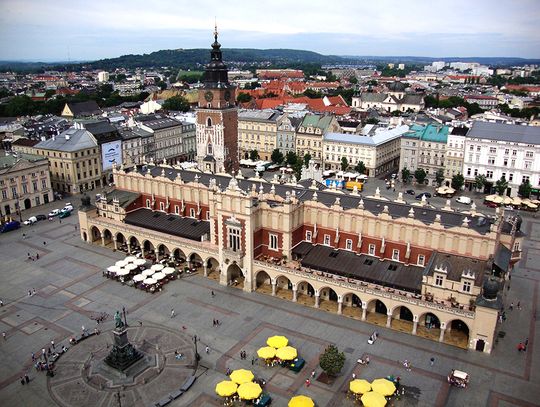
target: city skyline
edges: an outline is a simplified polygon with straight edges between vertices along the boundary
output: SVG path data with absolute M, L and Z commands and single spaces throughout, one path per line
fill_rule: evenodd
M 164 49 L 191 48 L 208 48 L 215 17 L 220 31 L 220 41 L 227 48 L 282 48 L 303 49 L 332 55 L 369 55 L 378 56 L 401 55 L 433 57 L 509 57 L 540 58 L 540 30 L 537 25 L 540 15 L 540 4 L 533 0 L 521 0 L 513 3 L 512 10 L 487 1 L 469 2 L 460 0 L 450 4 L 439 0 L 431 1 L 418 0 L 404 5 L 392 0 L 381 1 L 374 4 L 337 1 L 330 12 L 323 3 L 302 1 L 291 3 L 278 0 L 267 6 L 248 4 L 238 1 L 228 2 L 226 6 L 214 1 L 202 1 L 190 9 L 187 4 L 163 0 L 153 3 L 150 7 L 142 1 L 111 3 L 98 0 L 89 4 L 76 0 L 67 4 L 57 1 L 43 3 L 32 0 L 6 0 L 0 6 L 0 32 L 4 45 L 0 53 L 0 60 L 64 61 L 92 60 L 130 54 L 147 53 Z

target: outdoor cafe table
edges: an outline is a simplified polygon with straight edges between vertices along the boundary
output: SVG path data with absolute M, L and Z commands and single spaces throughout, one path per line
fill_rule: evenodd
M 163 273 L 167 275 L 173 274 L 175 271 L 176 270 L 172 267 L 166 267 L 162 270 L 162 274 Z
M 151 278 L 145 278 L 147 279 L 143 280 L 143 284 L 148 285 L 152 285 L 157 284 L 157 281 L 155 279 Z
M 146 264 L 146 260 L 141 258 L 137 258 L 133 263 L 137 265 L 138 266 L 144 266 Z
M 164 266 L 161 264 L 155 264 L 151 266 L 151 269 L 155 271 L 155 272 L 163 270 Z
M 142 275 L 146 277 L 153 275 L 155 273 L 154 270 L 150 269 L 146 269 L 142 271 Z
M 138 274 L 134 276 L 133 279 L 134 282 L 140 282 L 144 280 L 145 278 L 146 277 L 142 274 Z
M 152 278 L 158 281 L 161 280 L 167 276 L 165 274 L 161 272 L 158 272 L 154 274 L 153 273 Z
M 118 266 L 114 265 L 115 266 L 111 266 L 107 268 L 107 271 L 111 273 L 115 273 L 115 274 L 121 270 L 122 268 Z

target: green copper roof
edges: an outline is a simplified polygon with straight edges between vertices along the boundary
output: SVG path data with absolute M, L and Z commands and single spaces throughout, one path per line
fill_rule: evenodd
M 423 141 L 435 142 L 440 143 L 446 143 L 448 138 L 449 130 L 448 126 L 428 124 L 427 126 L 423 126 L 416 124 L 410 125 L 410 131 L 404 136 L 410 138 L 414 138 Z

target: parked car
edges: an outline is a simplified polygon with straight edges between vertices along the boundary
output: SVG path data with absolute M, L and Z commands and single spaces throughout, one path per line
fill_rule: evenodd
M 38 221 L 45 220 L 47 219 L 47 216 L 45 215 L 39 214 L 41 215 L 36 215 L 36 217 Z
M 33 216 L 27 219 L 27 220 L 23 222 L 25 226 L 26 225 L 31 225 L 37 222 L 38 221 L 37 217 Z
M 74 208 L 70 205 L 67 205 L 63 208 L 62 208 L 61 212 L 66 212 L 64 211 L 72 212 Z
M 421 200 L 424 195 L 426 198 L 430 198 L 432 197 L 431 193 L 425 192 L 418 194 L 415 199 L 417 200 Z
M 471 198 L 466 196 L 461 196 L 457 198 L 456 197 L 456 202 L 468 205 L 470 205 L 472 202 Z
M 5 233 L 10 231 L 15 230 L 20 228 L 20 222 L 16 221 L 12 221 L 6 223 L 1 226 L 0 227 L 0 233 Z
M 65 218 L 70 216 L 71 215 L 71 211 L 61 211 L 59 215 L 59 218 Z
M 49 211 L 48 217 L 54 217 L 59 215 L 61 211 L 60 209 L 53 209 L 50 213 Z
M 405 191 L 406 194 L 411 195 L 415 195 L 415 191 L 411 189 L 409 189 Z
M 484 201 L 484 205 L 487 205 L 485 206 L 492 208 L 496 208 L 500 206 L 497 203 L 489 201 Z

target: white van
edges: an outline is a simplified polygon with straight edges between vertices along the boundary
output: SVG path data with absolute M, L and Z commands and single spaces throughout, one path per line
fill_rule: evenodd
M 471 198 L 466 196 L 461 196 L 456 199 L 456 202 L 468 205 L 470 205 L 472 202 Z

